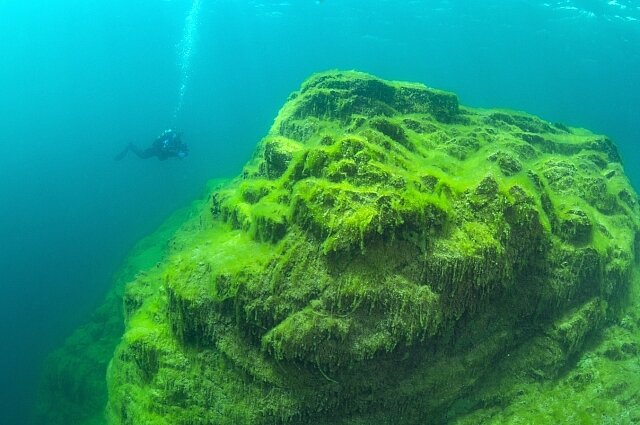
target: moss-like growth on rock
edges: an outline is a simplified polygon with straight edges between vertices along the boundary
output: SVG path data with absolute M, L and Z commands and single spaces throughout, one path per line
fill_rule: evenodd
M 137 277 L 138 281 L 154 269 L 171 249 L 167 242 L 185 222 L 191 212 L 191 208 L 184 208 L 171 215 L 155 232 L 139 241 L 132 250 L 116 275 L 114 284 L 108 293 L 105 300 L 89 319 L 66 340 L 62 346 L 50 354 L 44 365 L 33 421 L 37 425 L 101 425 L 106 423 L 104 411 L 107 400 L 106 370 L 124 330 L 123 319 L 123 296 L 125 285 Z M 141 291 L 144 286 L 140 284 L 132 293 Z M 202 209 L 202 204 L 195 203 L 194 208 Z M 146 293 L 137 297 L 142 299 L 151 294 Z M 212 184 L 221 183 L 212 180 Z
M 211 194 L 208 207 L 198 211 L 172 239 L 173 253 L 156 268 L 129 284 L 125 294 L 126 331 L 110 365 L 108 414 L 111 424 L 213 424 L 420 425 L 450 422 L 483 407 L 505 405 L 518 396 L 521 382 L 549 382 L 571 366 L 589 339 L 619 315 L 625 303 L 636 258 L 639 225 L 637 197 L 624 175 L 615 146 L 607 139 L 584 130 L 550 124 L 526 114 L 460 107 L 455 96 L 417 84 L 384 81 L 358 72 L 330 72 L 313 76 L 288 100 L 240 177 Z M 609 356 L 627 356 L 637 345 L 611 346 Z

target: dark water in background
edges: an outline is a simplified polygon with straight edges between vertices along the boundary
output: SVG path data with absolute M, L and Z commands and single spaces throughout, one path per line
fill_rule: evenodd
M 22 424 L 31 406 L 41 362 L 95 308 L 110 285 L 112 274 L 135 241 L 152 230 L 171 212 L 201 194 L 207 179 L 237 174 L 288 95 L 312 72 L 333 68 L 365 70 L 384 78 L 417 81 L 458 93 L 463 104 L 525 110 L 552 121 L 560 121 L 611 135 L 619 144 L 635 187 L 640 187 L 637 145 L 640 137 L 640 5 L 631 1 L 540 1 L 461 0 L 457 1 L 327 0 L 319 4 L 311 0 L 244 1 L 236 0 L 201 0 L 192 25 L 192 55 L 184 53 L 185 19 L 194 8 L 193 0 L 88 1 L 84 0 L 0 0 L 0 317 L 0 424 Z M 192 153 L 185 161 L 127 160 L 114 163 L 113 156 L 130 140 L 145 145 L 172 123 L 182 130 Z M 174 120 L 181 85 L 186 82 L 183 103 Z

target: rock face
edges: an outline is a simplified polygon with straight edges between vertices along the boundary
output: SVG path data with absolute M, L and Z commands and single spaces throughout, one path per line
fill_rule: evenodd
M 96 310 L 87 322 L 73 332 L 64 344 L 51 353 L 43 366 L 38 397 L 32 419 L 29 423 L 33 425 L 102 425 L 106 422 L 104 412 L 107 401 L 107 389 L 105 378 L 108 365 L 124 331 L 122 302 L 125 285 L 133 279 L 140 271 L 149 269 L 165 257 L 167 248 L 166 242 L 187 219 L 191 210 L 181 209 L 172 214 L 154 233 L 140 240 L 131 251 L 115 276 L 113 285 L 102 304 Z
M 624 175 L 616 147 L 606 138 L 520 113 L 459 107 L 456 96 L 417 84 L 390 82 L 357 72 L 331 72 L 313 76 L 292 94 L 240 177 L 214 190 L 207 208 L 200 208 L 172 239 L 169 258 L 128 285 L 124 302 L 127 329 L 110 365 L 108 414 L 111 424 L 352 424 L 436 424 L 450 422 L 480 406 L 510 402 L 518 383 L 556 378 L 583 349 L 586 338 L 602 329 L 624 306 L 637 257 L 639 201 Z

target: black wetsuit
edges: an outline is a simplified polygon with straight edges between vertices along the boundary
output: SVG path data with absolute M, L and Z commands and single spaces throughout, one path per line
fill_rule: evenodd
M 179 134 L 172 130 L 166 130 L 163 134 L 156 139 L 151 146 L 145 149 L 142 149 L 131 143 L 119 154 L 116 156 L 116 160 L 123 159 L 130 150 L 132 152 L 138 157 L 142 159 L 147 159 L 152 157 L 156 157 L 160 160 L 165 160 L 172 157 L 183 158 L 188 155 L 188 147 L 181 139 Z

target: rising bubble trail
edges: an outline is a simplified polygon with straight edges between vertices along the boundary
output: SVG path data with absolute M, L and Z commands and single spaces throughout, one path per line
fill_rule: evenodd
M 191 8 L 186 18 L 183 36 L 178 48 L 179 52 L 180 86 L 177 105 L 174 111 L 173 120 L 175 122 L 183 106 L 184 98 L 190 78 L 191 72 L 191 61 L 197 33 L 201 0 L 193 0 Z

